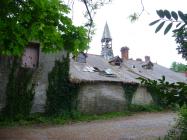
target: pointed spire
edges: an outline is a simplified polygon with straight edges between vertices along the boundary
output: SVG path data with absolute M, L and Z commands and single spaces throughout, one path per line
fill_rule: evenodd
M 106 42 L 107 41 L 108 42 L 112 40 L 110 33 L 110 32 L 107 22 L 106 23 L 104 28 L 103 35 L 101 41 L 102 42 Z
M 112 58 L 113 58 L 112 42 L 112 40 L 109 29 L 107 22 L 106 23 L 104 29 L 103 35 L 101 41 L 102 45 L 101 56 L 102 56 L 106 59 L 108 60 Z

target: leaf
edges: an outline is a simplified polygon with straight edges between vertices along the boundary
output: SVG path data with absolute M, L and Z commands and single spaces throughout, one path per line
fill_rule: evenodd
M 174 23 L 170 23 L 170 25 L 169 23 L 164 32 L 164 35 L 166 35 L 169 31 L 171 28 L 173 24 Z
M 171 13 L 172 17 L 176 20 L 178 20 L 178 16 L 176 12 L 172 11 Z
M 176 28 L 180 26 L 181 24 L 182 23 L 178 23 L 176 26 Z
M 183 13 L 184 12 L 178 11 L 178 14 L 181 19 L 186 23 L 187 21 L 187 19 Z
M 157 12 L 156 10 L 157 14 L 160 18 L 164 18 L 165 14 L 164 16 L 164 11 L 162 10 L 157 10 Z
M 166 18 L 171 19 L 171 15 L 169 11 L 168 10 L 164 10 L 164 15 L 165 13 Z
M 161 20 L 159 19 L 157 20 L 156 20 L 150 23 L 149 26 L 151 26 L 155 24 Z
M 179 29 L 179 30 L 183 30 L 185 28 L 186 24 L 183 24 Z
M 162 79 L 164 82 L 165 80 L 165 76 L 163 74 Z
M 161 24 L 160 22 L 160 25 L 156 28 L 155 33 L 157 33 L 163 26 L 165 22 L 164 20 Z
M 171 32 L 176 33 L 180 30 L 179 29 L 175 29 Z M 173 37 L 174 37 L 174 36 L 173 35 Z

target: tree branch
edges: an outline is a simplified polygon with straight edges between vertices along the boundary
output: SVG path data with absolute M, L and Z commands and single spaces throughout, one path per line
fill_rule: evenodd
M 86 0 L 83 0 L 83 2 L 86 8 L 88 15 L 90 19 L 89 28 L 88 33 L 88 37 L 90 40 L 90 35 L 91 29 L 93 22 L 93 20 L 89 9 L 87 4 Z
M 142 14 L 145 10 L 143 2 L 143 0 L 141 0 L 142 11 L 141 12 L 139 15 L 140 17 Z

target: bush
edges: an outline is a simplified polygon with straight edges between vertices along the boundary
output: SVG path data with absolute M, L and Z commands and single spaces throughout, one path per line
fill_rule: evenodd
M 131 112 L 154 112 L 161 111 L 164 109 L 161 107 L 153 104 L 149 105 L 140 105 L 132 104 L 128 106 L 128 110 Z
M 187 140 L 187 106 L 185 105 L 183 105 L 180 109 L 178 113 L 178 116 L 176 124 L 168 133 L 168 134 L 165 138 L 165 140 L 177 140 L 175 139 L 183 140 Z
M 141 77 L 137 79 L 141 80 L 141 84 L 146 87 L 151 94 L 155 102 L 156 103 L 161 106 L 166 108 L 171 105 L 176 104 L 180 106 L 187 103 L 187 84 L 182 82 L 172 83 L 168 83 L 170 82 L 166 81 L 165 77 L 163 75 L 162 79 L 154 80 L 141 78 Z
M 47 92 L 46 113 L 51 116 L 52 115 L 61 115 L 67 117 L 72 117 L 73 113 L 72 113 L 75 109 L 76 111 L 76 102 L 77 94 L 79 89 L 79 85 L 77 84 L 72 84 L 69 80 L 69 57 L 68 55 L 65 59 L 64 57 L 62 61 L 59 61 L 61 60 L 55 61 L 55 65 L 51 72 L 49 73 L 48 78 L 49 83 L 47 91 Z
M 2 114 L 5 116 L 9 118 L 16 118 L 22 116 L 28 116 L 30 113 L 32 105 L 32 102 L 34 94 L 34 84 L 32 84 L 32 79 L 33 71 L 32 69 L 24 68 L 20 67 L 20 64 L 18 63 L 16 59 L 15 59 L 11 68 L 11 71 L 9 75 L 9 80 L 7 84 L 6 91 L 6 105 L 4 109 Z

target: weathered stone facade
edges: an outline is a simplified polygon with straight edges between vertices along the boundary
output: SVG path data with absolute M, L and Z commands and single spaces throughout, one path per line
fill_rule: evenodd
M 78 95 L 78 110 L 81 112 L 91 114 L 100 114 L 108 112 L 123 111 L 125 111 L 124 110 L 126 106 L 126 101 L 124 95 L 124 91 L 121 84 L 109 83 L 101 82 L 103 83 L 98 83 L 86 84 L 82 85 Z
M 46 96 L 46 92 L 48 85 L 48 73 L 52 70 L 53 66 L 54 68 L 55 60 L 60 60 L 65 56 L 65 52 L 61 52 L 52 54 L 45 54 L 41 52 L 39 55 L 39 65 L 33 76 L 33 82 L 36 84 L 35 89 L 35 94 L 33 102 L 33 105 L 31 111 L 32 113 L 37 112 L 44 112 L 45 110 Z
M 103 82 L 101 83 L 94 83 L 86 84 L 82 85 L 78 95 L 78 110 L 81 112 L 89 114 L 100 114 L 108 112 L 124 111 L 126 108 L 127 102 L 124 96 L 124 90 L 122 86 L 122 84 L 112 83 L 107 83 Z M 138 87 L 135 93 L 134 94 L 132 101 L 132 104 L 142 105 L 146 105 L 154 103 L 151 95 L 144 87 Z
M 127 103 L 126 99 L 125 99 L 123 86 L 121 83 L 113 82 L 104 82 L 100 81 L 102 82 L 93 82 L 91 83 L 87 82 L 83 82 L 81 85 L 80 90 L 78 94 L 78 110 L 81 112 L 91 114 L 100 114 L 108 112 L 124 111 L 126 107 Z M 53 54 L 45 54 L 41 52 L 40 51 L 39 58 L 39 65 L 37 69 L 35 71 L 33 77 L 33 83 L 35 83 L 35 95 L 33 100 L 33 104 L 31 112 L 33 113 L 36 112 L 44 112 L 45 110 L 46 98 L 46 92 L 48 85 L 48 74 L 52 69 L 54 67 L 55 61 L 56 60 L 62 59 L 65 54 L 65 52 L 61 52 Z M 5 105 L 5 104 L 6 94 L 5 96 L 6 85 L 8 81 L 8 73 L 9 75 L 7 64 L 5 65 L 1 63 L 0 68 L 0 109 L 2 109 Z M 132 100 L 132 104 L 137 104 L 141 105 L 154 103 L 153 102 L 153 100 L 150 94 L 146 89 L 142 87 L 138 87 L 137 91 L 135 92 Z
M 151 104 L 153 103 L 153 99 L 150 93 L 149 93 L 145 87 L 138 87 L 135 93 L 134 94 L 134 95 L 132 99 L 132 104 L 142 105 L 146 105 Z

